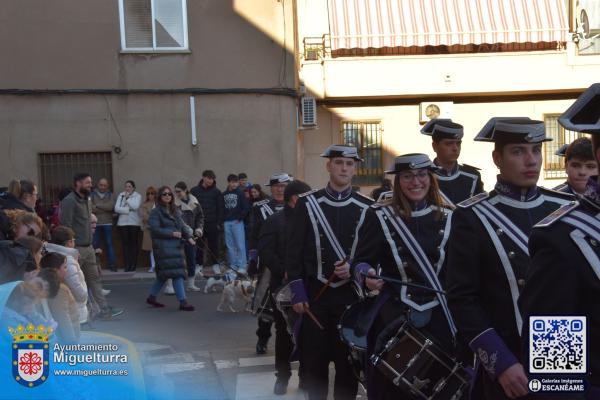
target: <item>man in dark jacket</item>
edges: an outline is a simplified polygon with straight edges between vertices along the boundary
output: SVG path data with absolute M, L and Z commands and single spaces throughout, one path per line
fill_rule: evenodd
M 310 191 L 310 186 L 303 182 L 295 180 L 287 185 L 284 192 L 284 209 L 277 212 L 267 218 L 262 225 L 259 235 L 257 246 L 261 262 L 271 272 L 270 290 L 273 294 L 285 281 L 285 222 L 294 208 L 300 194 Z M 291 374 L 290 359 L 292 348 L 292 343 L 286 327 L 286 322 L 283 316 L 274 303 L 272 305 L 276 330 L 275 349 L 275 363 L 277 380 L 274 389 L 274 394 L 281 395 L 286 393 L 289 379 Z
M 228 176 L 228 188 L 223 192 L 224 210 L 224 229 L 228 260 L 230 267 L 242 273 L 245 273 L 247 266 L 244 220 L 249 211 L 249 205 L 242 190 L 239 187 L 239 177 L 233 173 Z
M 92 244 L 91 210 L 92 206 L 90 198 L 90 194 L 92 185 L 92 179 L 90 175 L 86 173 L 77 173 L 74 178 L 74 190 L 61 201 L 60 206 L 60 219 L 61 225 L 67 226 L 73 230 L 75 234 L 76 248 L 79 252 L 80 256 L 79 261 L 87 285 L 94 299 L 98 304 L 101 310 L 100 317 L 106 319 L 122 314 L 124 310 L 115 308 L 109 307 L 104 295 L 102 293 L 102 287 L 96 261 L 96 256 Z
M 222 193 L 216 186 L 216 174 L 211 170 L 205 170 L 202 174 L 202 178 L 197 186 L 191 189 L 190 193 L 197 199 L 201 206 L 204 216 L 204 234 L 202 239 L 208 251 L 206 259 L 208 264 L 213 264 L 213 272 L 220 273 L 217 256 L 219 252 L 218 246 L 219 240 L 219 231 L 223 229 L 223 213 L 224 207 Z M 203 265 L 205 246 L 199 246 L 198 256 L 197 260 L 200 265 Z

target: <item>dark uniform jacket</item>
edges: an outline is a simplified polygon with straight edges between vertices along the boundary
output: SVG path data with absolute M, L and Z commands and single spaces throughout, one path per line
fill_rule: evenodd
M 285 271 L 284 267 L 286 246 L 285 245 L 285 224 L 286 214 L 291 214 L 292 209 L 285 209 L 275 213 L 267 218 L 262 225 L 257 243 L 257 247 L 261 263 L 267 267 L 271 273 L 270 288 L 273 293 L 283 282 Z
M 397 218 L 392 206 L 377 203 L 368 210 L 364 222 L 360 228 L 357 247 L 353 263 L 354 276 L 363 281 L 357 274 L 368 270 L 364 263 L 375 269 L 379 266 L 383 276 L 431 287 L 430 281 L 395 228 L 391 220 Z M 452 213 L 449 209 L 427 206 L 419 210 L 412 212 L 410 218 L 402 220 L 420 246 L 430 263 L 441 284 L 444 284 L 444 263 Z M 435 332 L 445 342 L 452 342 L 448 323 L 435 293 L 421 289 L 397 285 L 387 282 L 382 289 L 382 293 L 388 297 L 380 311 L 385 325 L 389 324 L 394 316 L 399 316 L 409 307 L 415 310 L 429 313 L 432 309 L 436 323 Z
M 456 204 L 473 196 L 482 192 L 483 192 L 483 185 L 479 171 L 476 167 L 470 166 L 466 164 L 457 164 L 457 168 L 449 174 L 444 170 L 436 171 L 436 175 L 441 192 L 454 204 Z
M 306 301 L 306 294 L 311 301 L 327 281 L 334 271 L 334 264 L 343 258 L 334 249 L 328 237 L 331 234 L 335 236 L 342 248 L 343 254 L 352 258 L 356 244 L 356 235 L 358 227 L 364 218 L 367 209 L 372 204 L 373 200 L 359 193 L 348 190 L 343 193 L 336 193 L 328 187 L 317 191 L 308 192 L 300 196 L 297 204 L 286 226 L 286 271 L 297 301 Z M 319 301 L 325 304 L 349 304 L 357 298 L 349 279 L 341 281 L 334 279 L 330 284 L 330 288 L 324 292 Z M 306 206 L 315 201 L 324 214 L 329 226 L 325 227 L 319 221 L 318 216 Z
M 568 183 L 566 180 L 565 182 L 551 189 L 557 191 L 571 194 L 575 194 L 571 187 Z
M 595 201 L 584 197 L 580 199 L 580 205 L 566 206 L 536 226 L 531 233 L 529 247 L 532 260 L 527 276 L 527 282 L 519 300 L 524 323 L 522 335 L 525 367 L 528 371 L 529 335 L 529 316 L 587 316 L 587 329 L 588 361 L 587 366 L 589 382 L 600 391 L 600 238 L 600 195 Z
M 517 304 L 519 293 L 524 287 L 529 261 L 527 250 L 527 238 L 534 224 L 561 206 L 572 200 L 571 196 L 540 188 L 523 191 L 511 185 L 499 182 L 489 196 L 484 193 L 458 205 L 453 216 L 447 258 L 447 287 L 448 301 L 458 329 L 458 335 L 475 353 L 480 367 L 476 380 L 483 379 L 485 386 L 493 385 L 492 392 L 503 393 L 495 379 L 506 369 L 517 362 L 520 354 L 520 333 L 521 319 Z M 504 227 L 496 222 L 501 220 L 491 210 L 496 210 L 506 217 Z M 480 394 L 477 398 L 487 398 Z M 518 229 L 522 236 L 520 241 Z
M 257 248 L 260 232 L 263 224 L 270 216 L 284 208 L 284 204 L 280 203 L 273 199 L 266 199 L 254 204 L 251 210 L 249 236 L 248 242 L 250 251 Z

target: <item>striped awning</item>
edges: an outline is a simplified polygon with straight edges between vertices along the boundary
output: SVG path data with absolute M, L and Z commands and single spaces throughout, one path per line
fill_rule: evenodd
M 560 42 L 566 42 L 568 27 L 568 21 L 564 0 L 329 0 L 331 51 L 342 49 L 426 46 L 447 46 L 477 44 Z

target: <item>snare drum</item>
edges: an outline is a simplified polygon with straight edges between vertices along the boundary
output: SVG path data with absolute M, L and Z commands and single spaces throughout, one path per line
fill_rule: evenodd
M 337 327 L 342 341 L 349 347 L 350 359 L 355 374 L 361 382 L 365 382 L 365 375 L 364 377 L 367 346 L 367 335 L 373 316 L 373 304 L 371 300 L 366 300 L 355 303 L 347 307 L 341 317 Z
M 470 377 L 461 364 L 447 354 L 434 344 L 432 340 L 423 334 L 408 322 L 405 322 L 393 337 L 388 340 L 383 350 L 378 354 L 371 355 L 371 361 L 379 371 L 413 399 L 442 400 L 453 400 L 466 399 L 468 395 Z

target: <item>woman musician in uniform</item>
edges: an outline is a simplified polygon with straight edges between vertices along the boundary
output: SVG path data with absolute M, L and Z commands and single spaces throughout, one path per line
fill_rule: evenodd
M 406 391 L 396 385 L 374 365 L 373 358 L 384 344 L 397 332 L 403 317 L 447 354 L 455 354 L 454 341 L 455 328 L 447 306 L 440 282 L 444 282 L 444 265 L 446 243 L 448 238 L 452 213 L 451 207 L 443 203 L 434 172 L 436 167 L 426 154 L 407 154 L 396 157 L 393 169 L 385 173 L 395 175 L 393 197 L 375 204 L 370 207 L 358 232 L 358 244 L 352 265 L 355 278 L 371 291 L 380 290 L 373 309 L 369 314 L 374 315 L 367 336 L 367 365 L 366 370 L 368 399 L 372 400 L 409 398 Z M 408 286 L 381 279 L 365 278 L 365 274 L 375 276 L 378 270 L 381 278 L 390 278 L 408 283 Z M 428 290 L 435 287 L 439 292 Z

